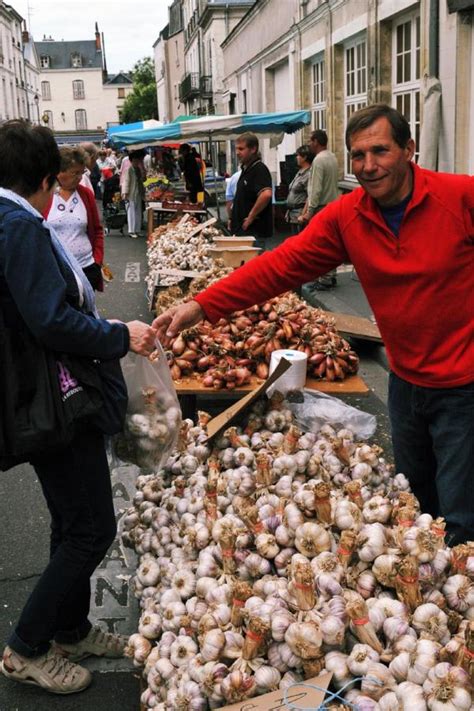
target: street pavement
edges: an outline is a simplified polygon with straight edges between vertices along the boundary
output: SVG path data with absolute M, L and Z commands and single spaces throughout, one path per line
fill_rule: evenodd
M 0 475 L 0 639 L 6 639 L 39 575 L 47 562 L 49 518 L 39 484 L 31 467 L 25 464 Z M 113 711 L 139 711 L 139 675 L 128 660 L 110 661 L 90 659 L 83 662 L 94 674 L 93 686 L 81 694 L 59 698 L 35 688 L 9 682 L 0 673 L 0 711 Z M 116 277 L 97 298 L 101 316 L 109 318 L 151 320 L 146 297 L 146 248 L 145 239 L 132 240 L 115 230 L 106 237 L 106 260 Z M 132 553 L 116 543 L 94 577 L 92 618 L 109 628 L 128 635 L 137 628 L 138 604 L 128 590 L 128 581 L 135 563 Z M 390 460 L 391 450 L 386 405 L 388 374 L 382 359 L 375 355 L 374 347 L 357 342 L 355 346 L 361 356 L 360 373 L 371 388 L 368 396 L 349 396 L 342 398 L 348 403 L 376 415 L 378 426 L 376 437 Z M 349 270 L 339 273 L 339 286 L 332 292 L 318 292 L 318 305 L 327 309 L 370 316 L 370 309 L 358 283 Z M 132 466 L 112 470 L 112 481 L 118 521 L 132 499 L 136 472 Z M 215 411 L 218 404 L 211 397 L 201 400 L 198 407 Z M 285 235 L 279 233 L 269 244 L 270 249 L 281 242 Z

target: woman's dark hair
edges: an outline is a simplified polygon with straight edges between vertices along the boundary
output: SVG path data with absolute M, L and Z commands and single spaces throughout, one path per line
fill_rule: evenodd
M 296 150 L 296 154 L 303 158 L 307 163 L 311 164 L 315 156 L 308 145 L 305 144 L 301 146 Z
M 60 170 L 60 159 L 59 150 L 51 130 L 45 127 L 33 126 L 22 120 L 11 120 L 0 126 L 0 187 L 12 189 L 23 197 L 28 197 L 36 192 L 40 187 L 43 180 L 47 177 L 49 186 L 52 187 Z
M 350 140 L 353 134 L 369 127 L 377 120 L 381 118 L 386 118 L 391 126 L 392 139 L 402 148 L 405 148 L 411 137 L 410 127 L 408 122 L 402 114 L 395 109 L 385 104 L 374 104 L 363 108 L 353 113 L 350 118 L 347 125 L 345 137 L 346 147 L 350 152 Z
M 144 150 L 138 150 L 134 151 L 131 151 L 128 155 L 128 156 L 130 160 L 137 159 L 142 160 L 145 156 L 146 154 Z

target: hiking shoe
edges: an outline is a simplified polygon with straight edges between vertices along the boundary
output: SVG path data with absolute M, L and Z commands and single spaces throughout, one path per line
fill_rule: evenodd
M 77 643 L 69 644 L 54 641 L 54 646 L 55 650 L 66 657 L 71 661 L 76 662 L 90 656 L 96 656 L 108 658 L 122 658 L 124 655 L 124 650 L 128 641 L 128 637 L 116 634 L 104 632 L 98 627 L 92 627 L 87 637 Z
M 3 658 L 0 668 L 3 674 L 8 678 L 21 683 L 38 686 L 52 693 L 61 694 L 70 694 L 84 691 L 90 684 L 93 678 L 88 670 L 72 662 L 51 648 L 46 654 L 33 658 L 27 658 L 19 655 L 7 646 L 4 651 Z

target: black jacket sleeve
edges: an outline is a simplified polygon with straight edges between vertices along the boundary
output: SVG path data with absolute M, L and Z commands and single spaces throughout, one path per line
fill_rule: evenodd
M 105 320 L 89 316 L 74 308 L 67 300 L 66 282 L 56 259 L 48 230 L 41 223 L 39 219 L 22 211 L 14 211 L 3 216 L 0 231 L 0 276 L 4 281 L 14 303 L 26 325 L 42 344 L 51 349 L 105 360 L 124 356 L 129 349 L 129 333 L 125 324 L 117 323 L 112 324 Z

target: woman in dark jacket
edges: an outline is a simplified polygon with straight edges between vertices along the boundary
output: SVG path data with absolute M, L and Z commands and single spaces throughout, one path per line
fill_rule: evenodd
M 90 600 L 90 578 L 114 539 L 116 528 L 109 473 L 102 432 L 84 423 L 67 446 L 30 458 L 42 487 L 52 519 L 50 561 L 34 588 L 5 647 L 0 671 L 10 679 L 39 686 L 53 693 L 66 694 L 82 691 L 91 681 L 90 672 L 72 661 L 90 655 L 121 657 L 126 639 L 92 626 L 88 619 Z M 93 291 L 78 263 L 67 253 L 43 220 L 42 213 L 50 201 L 60 167 L 58 148 L 49 129 L 11 120 L 0 127 L 0 305 L 2 321 L 12 340 L 22 344 L 21 334 L 44 348 L 90 359 L 115 360 L 131 350 L 142 355 L 149 355 L 154 345 L 155 332 L 147 325 L 137 321 L 126 323 L 96 318 Z

